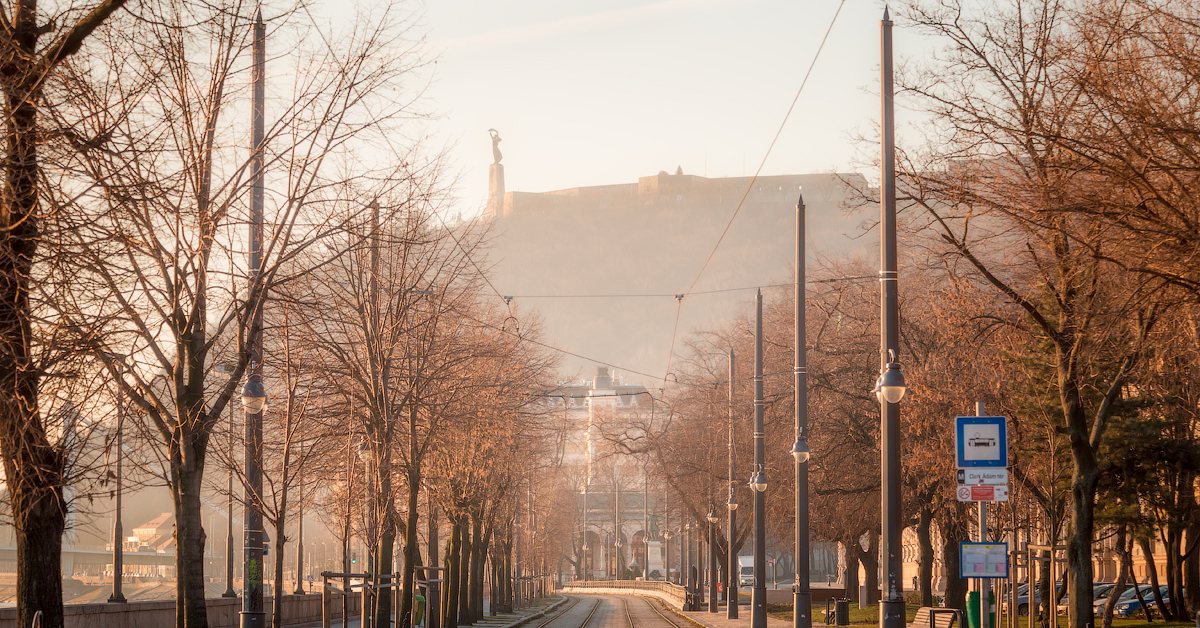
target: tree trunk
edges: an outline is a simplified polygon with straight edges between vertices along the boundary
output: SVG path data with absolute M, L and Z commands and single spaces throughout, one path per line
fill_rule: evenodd
M 472 523 L 471 541 L 470 586 L 470 622 L 475 623 L 482 620 L 484 616 L 483 605 L 484 577 L 490 541 L 490 525 L 486 531 L 480 517 L 474 517 Z
M 52 448 L 30 448 L 17 451 L 24 461 L 28 454 L 43 455 L 49 462 L 43 467 L 46 475 L 40 475 L 38 465 L 14 465 L 9 435 L 5 434 L 4 462 L 12 501 L 17 554 L 17 618 L 19 626 L 31 626 L 36 611 L 42 611 L 42 627 L 63 627 L 61 559 L 61 545 L 65 524 L 65 505 L 60 482 L 48 481 L 47 475 L 60 473 L 61 459 Z M 6 407 L 6 412 L 17 411 Z
M 460 593 L 460 585 L 459 574 L 460 562 L 458 557 L 462 547 L 462 526 L 459 518 L 451 518 L 452 524 L 451 535 L 446 553 L 445 564 L 446 569 L 445 573 L 446 591 L 443 620 L 444 628 L 457 628 L 459 623 L 458 600 Z
M 847 540 L 842 543 L 846 549 L 846 560 L 845 573 L 843 577 L 845 585 L 845 598 L 852 600 L 857 601 L 860 581 L 859 566 L 859 549 L 857 540 Z
M 1095 497 L 1100 473 L 1095 451 L 1089 440 L 1090 432 L 1076 384 L 1066 363 L 1069 358 L 1060 350 L 1059 376 L 1063 392 L 1062 396 L 1073 458 L 1073 470 L 1071 488 L 1071 529 L 1067 544 L 1069 598 L 1068 602 L 1072 624 L 1071 628 L 1091 628 L 1094 622 L 1092 589 L 1093 585 L 1092 543 L 1094 532 L 1094 515 Z M 1054 605 L 1050 605 L 1050 614 L 1055 613 Z
M 1111 628 L 1113 615 L 1118 597 L 1124 591 L 1131 565 L 1129 546 L 1127 540 L 1127 523 L 1123 521 L 1118 525 L 1116 532 L 1116 548 L 1119 564 L 1117 581 L 1106 602 L 1102 619 L 1102 628 Z
M 377 556 L 376 572 L 381 575 L 392 575 L 392 565 L 394 561 L 395 529 L 395 518 L 391 510 L 395 507 L 390 498 L 384 507 L 386 513 L 380 538 Z M 391 626 L 393 605 L 392 605 L 394 586 L 377 590 L 374 626 L 381 627 Z M 419 547 L 416 543 L 414 532 L 411 550 L 406 552 L 406 574 L 415 574 L 415 567 L 419 560 Z M 394 584 L 394 578 L 381 579 L 382 584 Z M 411 599 L 414 588 L 412 583 L 404 590 L 410 592 L 408 597 Z M 412 526 L 416 527 L 416 516 L 414 511 Z
M 1168 610 L 1170 614 L 1164 613 L 1163 618 L 1169 620 L 1174 619 L 1183 620 L 1184 615 L 1176 611 L 1182 598 L 1179 588 L 1182 580 L 1182 554 L 1181 550 L 1183 530 L 1181 523 L 1177 521 L 1171 521 L 1166 525 L 1164 547 L 1167 558 L 1167 590 L 1170 603 Z
M 197 456 L 194 451 L 203 451 L 203 446 L 194 444 L 188 455 L 182 455 L 177 448 L 172 454 L 171 487 L 174 501 L 177 581 L 176 628 L 208 628 L 204 571 L 204 551 L 206 536 L 202 526 L 201 507 L 201 494 L 203 471 L 203 455 Z M 189 444 L 191 439 L 184 437 L 178 439 L 183 446 Z
M 34 335 L 31 326 L 30 283 L 39 234 L 38 201 L 39 176 L 37 114 L 38 90 L 27 85 L 33 74 L 42 70 L 32 62 L 39 34 L 36 0 L 26 0 L 13 5 L 14 23 L 4 32 L 5 61 L 0 70 L 6 102 L 4 192 L 0 197 L 0 347 L 0 432 L 6 481 L 11 499 L 17 549 L 17 600 L 18 626 L 31 626 L 35 612 L 42 611 L 42 627 L 57 628 L 63 625 L 61 542 L 67 509 L 62 489 L 66 460 L 63 451 L 49 442 L 38 408 L 39 369 L 33 354 Z
M 916 530 L 920 553 L 918 583 L 922 606 L 929 607 L 934 606 L 932 580 L 934 555 L 931 534 L 932 512 L 929 508 L 922 508 L 919 514 L 918 524 Z
M 859 560 L 863 566 L 865 574 L 866 600 L 868 605 L 878 603 L 879 599 L 879 531 L 873 528 L 868 532 L 869 544 L 867 551 L 861 550 L 861 545 L 856 543 L 854 547 L 859 554 Z
M 1151 595 L 1160 613 L 1164 619 L 1169 619 L 1170 615 L 1167 611 L 1161 597 L 1156 563 L 1150 547 L 1149 538 L 1141 538 L 1138 542 L 1142 549 L 1151 586 Z
M 461 623 L 474 623 L 470 610 L 470 604 L 469 585 L 471 552 L 470 533 L 470 521 L 468 516 L 464 514 L 458 521 L 457 524 L 461 530 L 461 535 L 459 551 L 456 557 L 456 576 L 458 580 L 458 601 L 457 611 Z
M 283 579 L 286 539 L 283 532 L 286 524 L 285 516 L 281 514 L 279 518 L 271 523 L 275 527 L 274 549 L 276 553 L 274 563 L 274 588 L 272 618 L 272 627 L 277 628 L 283 628 L 283 600 L 286 588 Z M 280 503 L 280 513 L 285 513 L 287 500 L 286 491 L 286 478 L 283 484 L 283 493 Z
M 939 520 L 939 530 L 942 543 L 943 569 L 946 581 L 945 594 L 945 607 L 966 611 L 967 580 L 959 577 L 960 571 L 959 543 L 965 540 L 962 526 L 956 523 L 946 524 Z M 961 510 L 957 504 L 948 508 L 944 518 L 950 518 L 958 516 Z
M 1186 536 L 1186 551 L 1184 561 L 1184 575 L 1183 573 L 1185 599 L 1187 604 L 1187 608 L 1200 612 L 1200 523 L 1193 522 L 1188 524 Z M 1192 508 L 1194 512 L 1196 507 L 1193 495 L 1193 503 Z
M 413 625 L 411 620 L 414 586 L 414 561 L 418 540 L 417 532 L 418 516 L 418 503 L 421 475 L 418 458 L 411 455 L 408 479 L 408 497 L 404 546 L 405 560 L 400 611 L 397 621 L 398 626 L 405 627 Z M 416 413 L 415 405 L 410 412 Z

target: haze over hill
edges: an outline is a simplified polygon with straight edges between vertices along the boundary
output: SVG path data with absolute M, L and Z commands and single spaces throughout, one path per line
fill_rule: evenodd
M 494 215 L 496 240 L 490 258 L 494 264 L 494 286 L 524 309 L 536 309 L 544 318 L 546 338 L 560 348 L 589 358 L 563 355 L 562 370 L 564 377 L 589 376 L 598 361 L 611 364 L 630 381 L 652 386 L 664 377 L 677 309 L 680 313 L 676 351 L 686 333 L 719 325 L 751 307 L 755 287 L 791 282 L 795 240 L 795 205 L 802 186 L 807 212 L 808 259 L 869 249 L 878 245 L 871 237 L 858 237 L 865 212 L 847 213 L 846 205 L 867 182 L 859 175 L 808 174 L 759 177 L 703 275 L 680 306 L 674 295 L 686 293 L 750 185 L 751 177 L 713 179 L 665 172 L 632 183 L 569 189 L 539 194 L 514 192 L 494 196 L 488 210 Z

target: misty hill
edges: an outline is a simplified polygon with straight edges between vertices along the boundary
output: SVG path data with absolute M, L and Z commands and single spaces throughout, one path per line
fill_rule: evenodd
M 594 359 L 612 363 L 628 380 L 654 386 L 664 376 L 678 304 L 672 295 L 685 293 L 701 268 L 751 181 L 750 177 L 710 179 L 666 172 L 627 184 L 575 188 L 544 193 L 508 192 L 501 207 L 493 208 L 496 240 L 489 259 L 495 264 L 493 284 L 524 310 L 537 310 L 544 318 L 547 339 L 559 347 L 592 359 L 563 356 L 563 376 L 587 375 L 594 371 Z M 686 333 L 719 325 L 752 308 L 754 287 L 790 282 L 795 251 L 795 205 L 802 185 L 806 208 L 808 258 L 868 249 L 878 244 L 872 238 L 857 238 L 863 214 L 848 215 L 844 205 L 867 183 L 860 175 L 811 174 L 759 177 L 731 228 L 690 296 L 683 301 L 675 347 L 679 352 Z M 652 297 L 591 295 L 642 295 L 665 295 Z

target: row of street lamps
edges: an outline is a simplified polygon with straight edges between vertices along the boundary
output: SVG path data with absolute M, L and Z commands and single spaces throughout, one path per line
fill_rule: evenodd
M 880 606 L 880 628 L 903 628 L 905 619 L 902 583 L 901 529 L 899 404 L 907 389 L 899 361 L 898 280 L 894 160 L 894 110 L 892 72 L 892 24 L 886 9 L 881 24 L 881 263 L 880 278 L 881 300 L 881 370 L 874 391 L 881 407 L 881 460 L 883 541 L 886 558 L 886 591 Z M 795 439 L 791 450 L 795 463 L 795 578 L 793 605 L 794 628 L 812 628 L 811 587 L 809 576 L 809 508 L 808 463 L 813 455 L 808 441 L 805 315 L 805 206 L 801 195 L 796 207 L 795 352 Z M 756 294 L 754 398 L 754 472 L 749 482 L 754 494 L 755 538 L 751 628 L 766 628 L 765 569 L 765 491 L 769 483 L 765 472 L 762 328 L 762 291 Z M 728 618 L 737 618 L 737 562 L 733 547 L 737 503 L 732 480 L 733 472 L 732 384 L 734 380 L 733 351 L 729 352 L 730 410 L 729 463 L 731 482 L 729 496 L 729 564 L 730 588 Z M 712 543 L 715 547 L 715 509 L 709 515 Z M 710 594 L 710 612 L 717 612 L 715 588 Z M 716 581 L 714 558 L 711 581 Z

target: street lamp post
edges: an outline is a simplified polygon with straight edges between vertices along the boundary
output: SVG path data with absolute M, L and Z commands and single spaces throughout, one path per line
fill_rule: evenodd
M 684 572 L 683 579 L 685 590 L 685 604 L 688 610 L 692 610 L 693 578 L 692 571 L 692 544 L 691 533 L 692 525 L 690 522 L 683 525 L 684 537 L 684 550 L 681 557 L 682 559 Z
M 740 569 L 735 548 L 736 524 L 736 511 L 738 504 L 736 497 L 736 488 L 734 464 L 735 460 L 734 447 L 734 409 L 735 355 L 732 347 L 728 353 L 729 371 L 729 394 L 728 411 L 729 423 L 728 446 L 728 470 L 729 492 L 727 507 L 729 514 L 727 563 L 728 590 L 727 613 L 727 619 L 738 619 L 738 582 L 740 575 Z
M 719 518 L 715 506 L 712 506 L 706 518 L 709 523 L 709 582 L 708 586 L 709 602 L 709 612 L 714 613 L 719 612 L 719 601 L 716 583 L 718 578 L 718 563 L 716 555 L 717 529 L 717 525 Z
M 262 411 L 266 404 L 266 395 L 261 376 L 263 348 L 262 331 L 263 320 L 262 305 L 263 299 L 259 296 L 251 314 L 251 327 L 248 341 L 250 374 L 242 392 L 242 401 L 246 411 L 246 487 L 244 537 L 244 594 L 240 622 L 241 628 L 265 628 L 263 589 L 264 561 L 263 549 L 262 478 L 261 460 L 262 444 Z M 262 280 L 262 259 L 264 182 L 265 68 L 265 25 L 259 10 L 253 29 L 251 161 L 250 166 L 251 190 L 249 207 L 250 219 L 250 269 L 252 286 Z
M 754 495 L 754 524 L 755 528 L 754 549 L 754 583 L 752 591 L 752 607 L 751 628 L 766 628 L 765 547 L 765 491 L 768 485 L 768 479 L 765 470 L 765 445 L 764 420 L 765 402 L 763 394 L 762 303 L 762 294 L 760 289 L 756 294 L 755 364 L 754 385 L 754 442 L 755 472 L 750 482 Z
M 367 517 L 367 532 L 364 536 L 367 563 L 366 568 L 367 577 L 364 581 L 361 622 L 362 628 L 371 628 L 373 616 L 375 589 L 375 575 L 377 571 L 375 563 L 376 555 L 376 546 L 374 536 L 376 532 L 375 480 L 373 476 L 372 453 L 369 443 L 365 440 L 360 442 L 358 454 L 364 465 L 364 482 L 367 488 L 366 492 L 368 504 Z
M 798 200 L 796 208 L 796 249 L 795 360 L 795 425 L 796 439 L 791 452 L 795 461 L 795 571 L 793 608 L 794 628 L 812 628 L 812 619 L 810 579 L 809 508 L 809 479 L 808 462 L 811 456 L 807 432 L 807 407 L 805 301 L 806 278 L 805 255 L 805 207 L 802 196 Z
M 900 415 L 898 403 L 904 395 L 906 388 L 898 359 L 899 343 L 897 286 L 898 276 L 896 233 L 896 202 L 894 156 L 894 129 L 892 63 L 892 24 L 886 7 L 881 26 L 881 268 L 880 273 L 881 307 L 881 372 L 876 389 L 881 408 L 881 509 L 883 553 L 886 561 L 885 597 L 880 604 L 880 628 L 904 628 L 906 620 L 902 586 L 901 506 L 900 481 Z
M 670 567 L 671 549 L 670 541 L 675 535 L 668 529 L 661 534 L 666 544 L 665 549 L 665 564 L 666 580 L 671 583 L 671 571 Z
M 233 509 L 233 456 L 235 442 L 234 435 L 234 415 L 233 404 L 229 404 L 229 433 L 228 440 L 230 464 L 227 474 L 227 528 L 226 551 L 226 575 L 227 587 L 220 597 L 227 598 L 236 598 L 237 594 L 233 586 L 233 568 L 234 542 L 232 513 Z M 226 365 L 219 365 L 216 370 L 226 375 L 232 377 L 234 371 Z
M 112 593 L 106 602 L 113 603 L 127 603 L 122 591 L 123 569 L 123 540 L 122 503 L 123 482 L 122 467 L 123 441 L 123 425 L 125 410 L 125 396 L 123 392 L 118 395 L 117 406 L 117 419 L 115 441 L 115 481 L 113 535 L 113 574 Z M 111 356 L 114 361 L 123 365 L 125 356 L 115 354 Z M 117 383 L 119 393 L 121 384 Z

